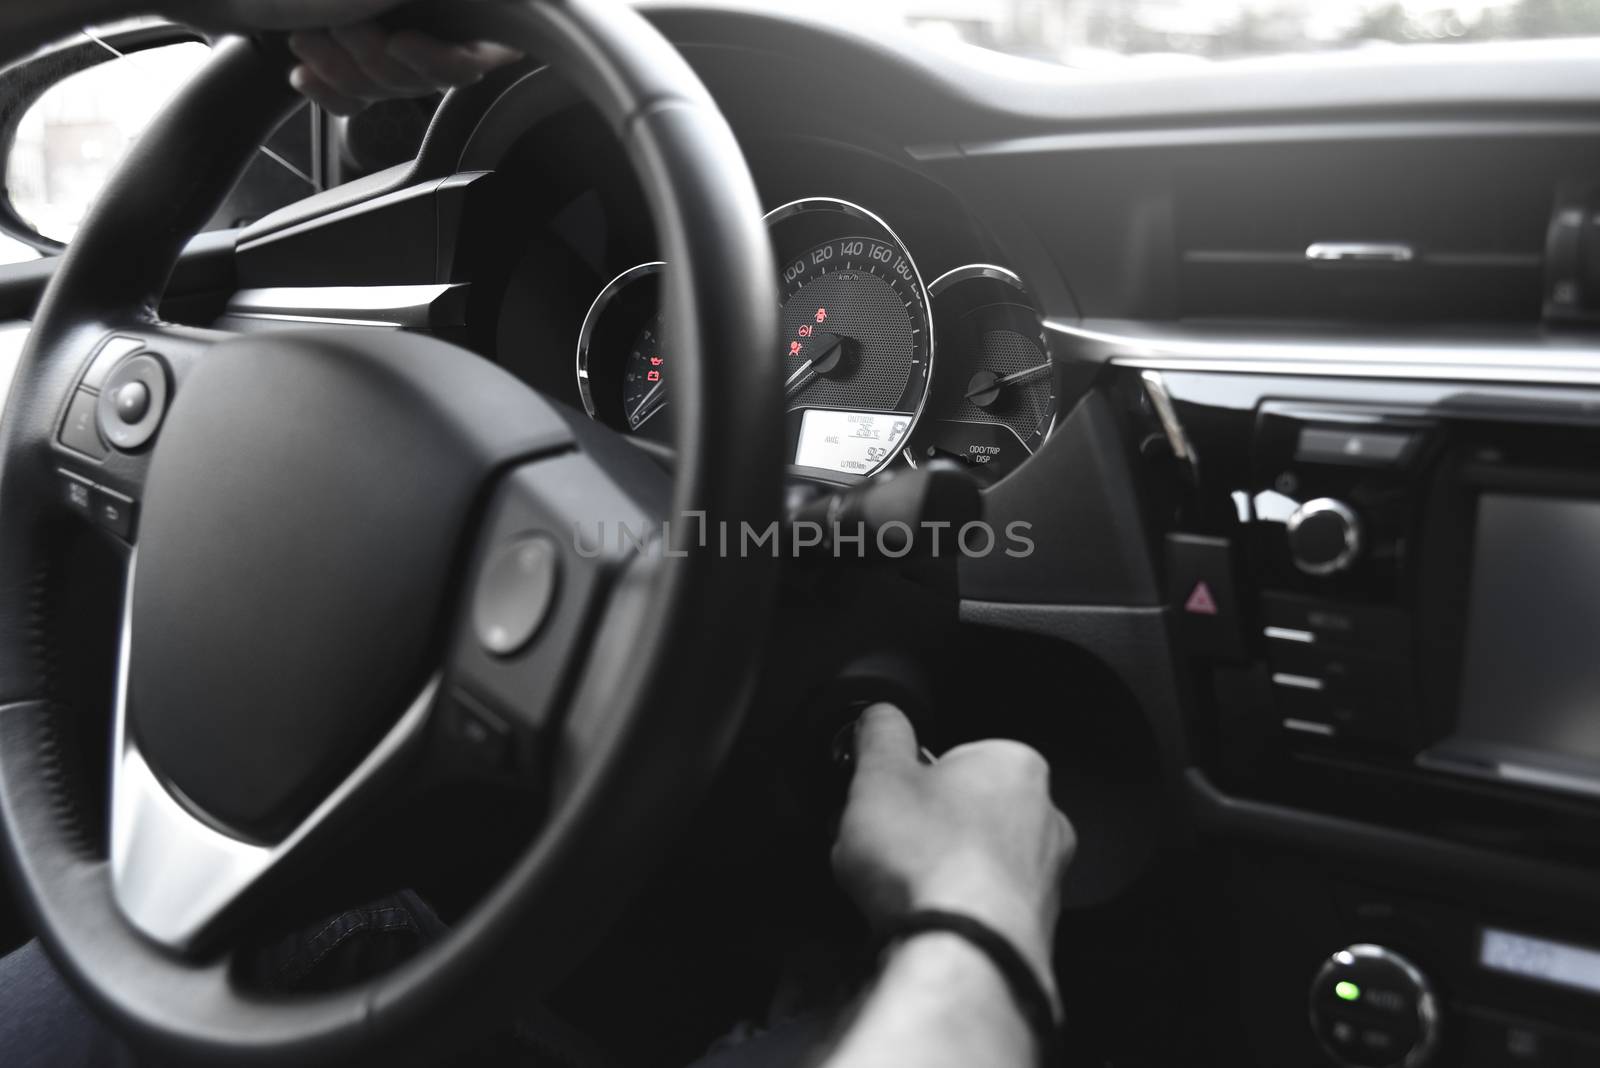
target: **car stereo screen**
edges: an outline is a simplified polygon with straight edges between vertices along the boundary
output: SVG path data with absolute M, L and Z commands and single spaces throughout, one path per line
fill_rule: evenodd
M 1543 767 L 1564 778 L 1592 778 L 1600 787 L 1600 501 L 1486 493 L 1480 500 L 1456 739 L 1489 744 L 1507 755 L 1501 774 L 1516 779 L 1515 770 Z

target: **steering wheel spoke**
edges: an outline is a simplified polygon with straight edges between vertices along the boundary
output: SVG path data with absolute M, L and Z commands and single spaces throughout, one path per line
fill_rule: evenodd
M 406 752 L 416 746 L 436 705 L 439 683 L 433 678 L 368 755 L 296 828 L 274 842 L 250 841 L 220 829 L 196 813 L 152 769 L 126 727 L 126 672 L 119 682 L 112 774 L 110 852 L 112 890 L 122 914 L 145 936 L 172 949 L 193 954 L 214 952 L 221 944 L 213 936 L 229 933 L 226 925 L 272 889 L 304 873 L 317 853 L 338 840 L 338 832 L 363 804 L 370 805 L 401 768 Z
M 259 606 L 240 633 L 305 632 L 295 590 L 322 580 L 316 565 L 297 561 L 252 588 L 249 575 L 279 536 L 263 524 L 239 532 L 232 550 L 214 551 L 225 531 L 198 516 L 207 501 L 231 517 L 248 517 L 248 502 L 227 488 L 250 458 L 267 452 L 273 470 L 308 467 L 325 443 L 249 428 L 239 386 L 257 382 L 261 395 L 244 399 L 294 408 L 329 394 L 379 434 L 385 412 L 364 408 L 338 361 L 357 367 L 356 385 L 402 391 L 443 381 L 469 397 L 482 382 L 516 392 L 522 388 L 475 358 L 425 338 L 410 344 L 427 365 L 373 356 L 378 341 L 347 331 L 306 341 L 308 363 L 298 367 L 295 342 L 245 342 L 193 382 L 197 406 L 177 416 L 152 481 L 152 581 L 135 553 L 129 568 L 117 692 L 111 813 L 111 886 L 122 912 L 146 937 L 183 952 L 210 948 L 252 898 L 301 870 L 403 779 L 473 778 L 534 791 L 547 786 L 547 749 L 621 574 L 658 552 L 671 483 L 652 461 L 601 429 L 584 426 L 586 443 L 569 440 L 564 423 L 526 394 L 513 428 L 480 441 L 448 416 L 410 432 L 437 468 L 432 485 L 457 484 L 455 511 L 471 511 L 470 471 L 498 467 L 498 457 L 537 454 L 491 477 L 480 519 L 466 519 L 472 545 L 457 589 L 440 661 L 396 719 L 394 689 L 376 707 L 352 708 L 353 689 L 331 704 L 320 693 L 254 671 L 255 685 L 272 691 L 268 702 L 251 702 L 229 691 L 253 671 L 238 663 L 212 686 L 205 678 L 174 680 L 179 659 L 206 648 L 229 613 L 218 611 L 215 590 L 233 589 Z M 361 504 L 340 514 L 337 502 L 371 481 L 395 457 L 352 450 L 352 458 L 324 461 L 325 482 L 308 477 L 304 491 L 314 503 L 291 521 L 322 522 L 326 540 L 359 549 L 399 526 L 451 553 L 451 501 L 442 493 L 422 492 L 398 510 Z M 306 804 L 256 757 L 282 734 L 300 743 L 307 733 L 290 731 L 307 703 L 317 703 L 317 718 L 366 716 L 378 725 L 370 748 L 346 748 L 342 777 Z M 349 637 L 352 622 L 403 632 L 397 622 L 359 612 L 316 636 L 362 660 L 364 642 Z M 382 564 L 364 597 L 380 607 L 399 584 Z M 233 726 L 214 735 L 198 761 L 183 743 L 220 721 Z M 427 657 L 435 642 L 423 640 L 381 649 Z M 256 810 L 260 795 L 282 792 L 282 805 Z M 330 782 L 323 769 L 307 766 L 312 782 Z M 148 580 L 162 591 L 158 602 L 143 592 Z
M 441 744 L 455 771 L 508 783 L 544 787 L 549 742 L 577 677 L 586 667 L 591 639 L 607 611 L 620 574 L 631 565 L 644 567 L 649 554 L 661 551 L 658 539 L 671 485 L 655 465 L 620 442 L 602 444 L 603 461 L 593 450 L 578 449 L 514 468 L 500 479 L 489 501 L 470 561 L 449 645 L 440 726 Z M 595 444 L 611 435 L 584 428 Z

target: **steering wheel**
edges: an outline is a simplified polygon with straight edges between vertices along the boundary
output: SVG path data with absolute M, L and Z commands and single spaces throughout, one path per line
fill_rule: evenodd
M 460 38 L 500 40 L 541 58 L 592 102 L 622 142 L 648 196 L 664 258 L 675 265 L 663 297 L 676 344 L 676 466 L 669 476 L 645 455 L 552 404 L 486 360 L 433 338 L 392 331 L 330 328 L 242 337 L 162 323 L 154 311 L 181 249 L 210 216 L 257 147 L 292 106 L 282 41 L 233 39 L 137 144 L 66 254 L 40 305 L 0 429 L 0 804 L 14 877 L 48 953 L 93 1007 L 154 1060 L 266 1064 L 428 1059 L 509 1002 L 557 982 L 587 951 L 700 797 L 736 730 L 777 575 L 772 555 L 719 553 L 717 527 L 765 529 L 779 518 L 782 474 L 779 362 L 762 358 L 777 335 L 773 261 L 752 181 L 727 124 L 683 58 L 633 10 L 609 0 L 484 0 L 443 8 Z M 358 831 L 379 822 L 411 781 L 439 773 L 538 787 L 522 795 L 543 808 L 538 830 L 480 902 L 439 942 L 386 974 L 353 988 L 282 999 L 253 992 L 236 973 L 244 931 Z M 111 758 L 77 739 L 98 723 Z

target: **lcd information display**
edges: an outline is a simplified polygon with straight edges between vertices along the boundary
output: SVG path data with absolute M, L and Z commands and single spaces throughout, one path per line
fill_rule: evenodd
M 1490 970 L 1556 984 L 1600 995 L 1600 951 L 1593 949 L 1487 927 L 1482 933 L 1479 963 Z
M 816 409 L 804 411 L 794 463 L 800 465 L 850 474 L 866 475 L 877 469 L 892 453 L 909 428 L 911 417 L 905 414 L 883 413 L 860 413 Z

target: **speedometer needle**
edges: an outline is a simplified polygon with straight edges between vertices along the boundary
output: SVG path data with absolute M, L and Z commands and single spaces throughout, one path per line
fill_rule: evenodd
M 785 384 L 785 399 L 790 398 L 819 376 L 828 377 L 842 377 L 847 371 L 848 357 L 853 353 L 856 343 L 854 339 L 833 333 L 824 333 L 813 336 L 811 343 L 815 348 L 815 355 L 805 361 L 790 375 Z

